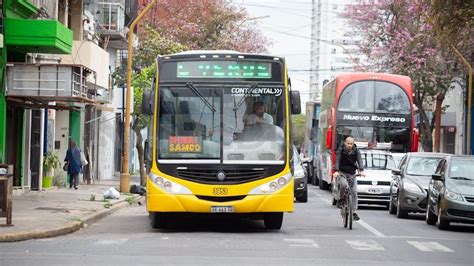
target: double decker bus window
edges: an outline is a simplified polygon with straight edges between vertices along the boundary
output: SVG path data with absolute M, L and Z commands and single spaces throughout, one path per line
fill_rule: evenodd
M 338 111 L 363 112 L 373 112 L 374 108 L 374 85 L 372 81 L 364 81 L 360 82 L 357 82 L 350 85 L 344 90 L 340 98 L 338 106 Z
M 380 82 L 376 81 L 375 84 L 376 89 L 375 92 L 375 111 L 378 113 L 393 113 L 410 114 L 411 110 L 410 106 L 410 102 L 405 92 L 398 86 L 391 83 L 385 82 Z

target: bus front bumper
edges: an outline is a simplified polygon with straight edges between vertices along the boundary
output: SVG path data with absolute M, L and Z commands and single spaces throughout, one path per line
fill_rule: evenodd
M 201 199 L 194 195 L 153 194 L 147 194 L 147 212 L 180 212 L 203 213 L 212 213 L 212 207 L 231 207 L 233 213 L 246 213 L 269 212 L 292 212 L 294 207 L 293 204 L 294 199 L 293 186 L 287 186 L 282 192 L 287 192 L 267 195 L 248 195 L 241 199 L 224 202 L 212 201 L 213 197 L 209 197 L 211 200 Z M 289 192 L 287 191 L 291 187 Z

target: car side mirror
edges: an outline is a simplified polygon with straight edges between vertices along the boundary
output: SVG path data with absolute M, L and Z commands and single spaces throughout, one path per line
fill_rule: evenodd
M 442 181 L 443 181 L 443 178 L 441 174 L 433 174 L 432 177 L 433 180 Z
M 401 174 L 401 170 L 399 169 L 393 169 L 392 172 L 393 176 L 394 175 L 400 176 Z

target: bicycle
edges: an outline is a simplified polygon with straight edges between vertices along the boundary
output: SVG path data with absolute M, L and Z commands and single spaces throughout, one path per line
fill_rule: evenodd
M 345 177 L 348 183 L 348 185 L 347 189 L 345 189 L 344 193 L 341 199 L 343 199 L 342 205 L 341 208 L 341 214 L 343 221 L 344 228 L 349 228 L 349 230 L 352 230 L 353 218 L 353 193 L 351 189 L 350 188 L 352 187 L 353 183 L 356 179 L 357 176 L 360 176 L 360 174 L 356 174 L 353 178 L 348 178 L 343 174 L 341 172 L 338 178 L 343 178 Z

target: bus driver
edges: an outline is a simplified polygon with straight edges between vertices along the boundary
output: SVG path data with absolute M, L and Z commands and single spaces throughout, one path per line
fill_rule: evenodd
M 253 107 L 254 113 L 253 113 L 249 115 L 245 118 L 245 126 L 249 126 L 259 124 L 268 124 L 273 125 L 273 117 L 267 113 L 265 111 L 265 107 L 264 102 L 255 102 Z

